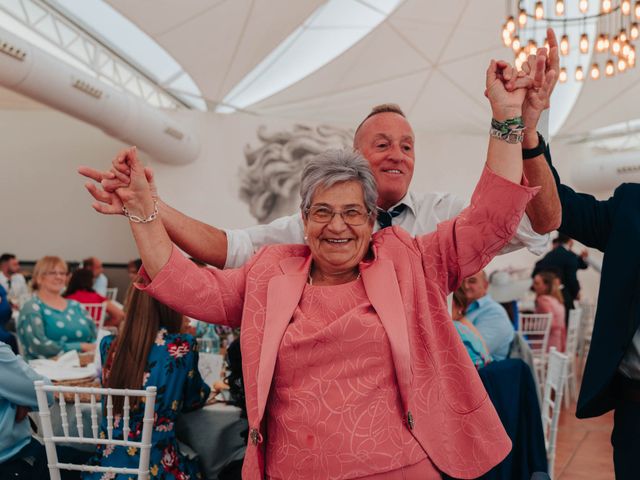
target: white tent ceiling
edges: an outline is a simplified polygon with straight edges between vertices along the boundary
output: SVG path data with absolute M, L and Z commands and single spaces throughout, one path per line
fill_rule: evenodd
M 500 27 L 505 17 L 505 2 L 501 0 L 405 0 L 382 24 L 343 54 L 299 82 L 248 108 L 256 114 L 334 123 L 354 126 L 376 103 L 393 102 L 402 105 L 417 131 L 485 133 L 489 114 L 488 103 L 483 97 L 485 68 L 490 58 L 513 58 L 500 41 Z M 134 2 L 122 0 L 107 0 L 109 4 L 140 27 L 170 53 L 191 76 L 211 105 L 221 101 L 233 87 L 323 3 L 319 0 L 142 0 Z M 559 134 L 564 135 L 583 133 L 595 128 L 640 117 L 640 67 L 613 78 L 586 82 L 571 113 Z

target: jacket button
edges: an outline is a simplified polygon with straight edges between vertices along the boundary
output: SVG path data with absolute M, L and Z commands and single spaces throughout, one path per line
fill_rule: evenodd
M 407 423 L 410 430 L 413 430 L 414 426 L 414 419 L 412 414 L 409 410 L 407 413 Z
M 263 441 L 263 438 L 261 434 L 257 428 L 252 428 L 249 433 L 249 437 L 251 442 L 254 446 L 256 446 Z

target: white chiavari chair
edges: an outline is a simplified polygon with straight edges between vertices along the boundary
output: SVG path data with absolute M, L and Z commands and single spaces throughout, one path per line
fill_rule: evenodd
M 106 316 L 106 302 L 99 303 L 85 303 L 81 304 L 84 309 L 89 313 L 90 317 L 95 321 L 96 327 L 98 331 L 103 328 Z
M 118 289 L 117 287 L 106 288 L 106 298 L 111 301 L 117 301 L 117 297 Z
M 156 395 L 156 387 L 148 387 L 144 390 L 131 390 L 47 385 L 41 381 L 35 381 L 35 385 L 40 419 L 51 480 L 60 480 L 60 469 L 87 472 L 95 472 L 136 476 L 141 480 L 149 480 L 149 465 L 154 416 L 154 410 Z M 97 465 L 80 465 L 58 462 L 56 444 L 62 444 L 109 445 L 138 448 L 140 452 L 138 469 L 119 467 L 105 467 Z M 129 440 L 130 397 L 144 397 L 144 417 L 140 440 L 136 441 Z M 124 397 L 123 420 L 123 439 L 113 438 L 113 399 L 116 395 Z M 52 414 L 47 399 L 47 392 L 58 394 L 59 409 L 62 431 L 61 436 L 53 432 Z M 102 408 L 102 403 L 95 398 L 98 394 L 106 397 L 107 438 L 100 438 L 99 433 L 100 429 L 98 409 Z M 75 419 L 76 427 L 75 431 L 70 428 L 64 392 L 74 394 L 74 409 L 75 415 L 71 415 L 71 422 Z M 85 435 L 83 421 L 82 406 L 90 405 L 91 431 Z M 90 404 L 84 404 L 80 402 L 80 395 L 90 395 Z
M 552 320 L 552 314 L 523 314 L 519 315 L 519 319 L 518 330 L 526 340 L 530 346 L 534 359 L 534 363 L 539 381 L 544 385 L 546 370 L 548 341 L 549 337 Z
M 561 411 L 563 390 L 566 379 L 566 367 L 568 360 L 567 356 L 558 352 L 553 346 L 549 354 L 548 368 L 543 395 L 542 410 L 542 421 L 543 431 L 547 453 L 549 475 L 553 478 L 556 449 L 556 440 L 560 413 Z
M 574 309 L 569 311 L 569 318 L 567 332 L 565 352 L 568 358 L 567 371 L 567 379 L 565 383 L 564 400 L 565 398 L 565 407 L 568 408 L 571 401 L 576 399 L 578 391 L 577 372 L 577 366 L 576 357 L 579 338 L 582 313 L 581 309 Z

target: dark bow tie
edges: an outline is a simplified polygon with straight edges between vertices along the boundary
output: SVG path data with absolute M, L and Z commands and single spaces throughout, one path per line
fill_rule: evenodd
M 392 226 L 392 219 L 398 216 L 408 207 L 404 204 L 400 204 L 388 211 L 378 208 L 378 215 L 377 220 L 381 230 L 382 229 Z

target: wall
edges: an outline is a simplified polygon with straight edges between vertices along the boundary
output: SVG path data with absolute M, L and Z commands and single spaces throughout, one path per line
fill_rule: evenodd
M 76 174 L 77 165 L 84 164 L 98 168 L 106 168 L 117 151 L 124 146 L 98 130 L 57 112 L 45 109 L 25 111 L 0 111 L 2 158 L 0 172 L 3 206 L 0 213 L 3 228 L 0 250 L 14 252 L 24 259 L 35 259 L 47 253 L 58 254 L 68 259 L 79 259 L 94 254 L 106 262 L 125 262 L 137 256 L 126 221 L 121 217 L 105 217 L 94 212 L 90 207 L 91 199 L 83 187 L 84 180 Z M 255 130 L 261 125 L 267 125 L 270 131 L 292 128 L 292 120 L 268 119 L 246 115 L 218 115 L 193 112 L 183 112 L 177 115 L 181 121 L 198 132 L 202 143 L 202 153 L 197 161 L 187 166 L 172 166 L 155 162 L 142 154 L 143 160 L 154 168 L 160 195 L 166 202 L 194 217 L 217 226 L 238 228 L 256 223 L 246 205 L 237 199 L 239 186 L 238 169 L 244 162 L 243 148 L 248 144 L 259 145 Z M 457 133 L 432 135 L 416 131 L 417 159 L 412 189 L 424 191 L 448 191 L 468 199 L 482 170 L 486 155 L 487 136 L 462 135 Z M 488 267 L 489 271 L 501 268 L 530 268 L 538 258 L 524 250 L 497 257 Z M 554 142 L 554 157 L 561 175 L 570 184 L 571 160 L 585 154 L 575 147 Z M 588 296 L 595 297 L 599 276 L 588 270 L 579 275 Z M 610 192 L 600 192 L 600 197 L 606 197 Z

